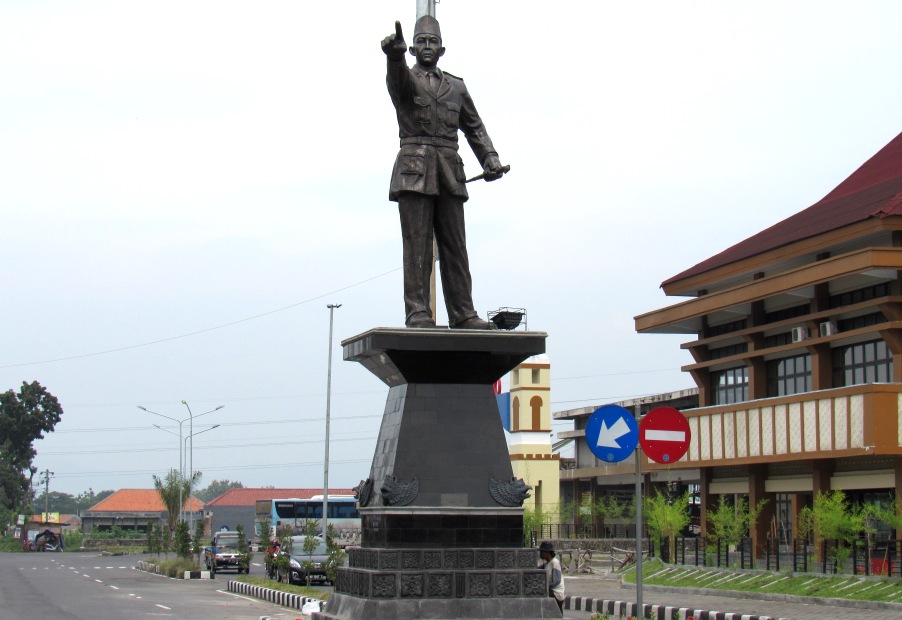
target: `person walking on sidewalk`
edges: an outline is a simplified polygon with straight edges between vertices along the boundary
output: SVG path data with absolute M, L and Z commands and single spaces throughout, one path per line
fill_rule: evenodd
M 538 566 L 546 571 L 547 582 L 549 589 L 549 597 L 553 597 L 557 603 L 563 616 L 563 604 L 565 596 L 565 590 L 561 564 L 557 557 L 552 543 L 544 540 L 539 547 L 540 558 L 544 561 Z

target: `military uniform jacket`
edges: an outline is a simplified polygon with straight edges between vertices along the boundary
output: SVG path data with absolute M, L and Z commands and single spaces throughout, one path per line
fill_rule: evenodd
M 408 191 L 428 195 L 438 195 L 441 188 L 465 201 L 468 197 L 462 160 L 458 153 L 458 129 L 463 132 L 479 162 L 483 164 L 488 155 L 496 152 L 462 79 L 436 69 L 440 82 L 436 91 L 431 87 L 426 73 L 417 64 L 409 69 L 404 58 L 394 59 L 388 57 L 387 86 L 397 114 L 401 146 L 393 168 L 389 196 L 390 200 L 397 201 L 399 193 Z

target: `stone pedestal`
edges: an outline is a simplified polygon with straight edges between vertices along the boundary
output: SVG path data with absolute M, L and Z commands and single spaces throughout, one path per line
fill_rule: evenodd
M 514 479 L 492 384 L 528 357 L 544 352 L 546 334 L 539 332 L 491 332 L 461 330 L 377 328 L 343 342 L 345 360 L 358 361 L 391 387 L 369 477 L 358 487 L 363 530 L 361 547 L 350 551 L 348 568 L 341 570 L 327 610 L 313 617 L 322 619 L 469 618 L 560 618 L 557 604 L 548 597 L 544 571 L 535 568 L 539 561 L 537 550 L 523 548 L 522 484 Z

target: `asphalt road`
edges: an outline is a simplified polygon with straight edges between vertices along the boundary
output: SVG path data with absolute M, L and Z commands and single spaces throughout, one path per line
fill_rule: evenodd
M 175 580 L 138 571 L 133 568 L 142 556 L 102 557 L 95 553 L 0 553 L 0 620 L 23 620 L 36 619 L 73 620 L 126 619 L 150 617 L 189 619 L 258 620 L 263 616 L 278 619 L 294 620 L 300 613 L 261 601 L 225 592 L 227 581 L 237 576 L 230 573 L 218 573 L 215 580 Z M 263 576 L 262 566 L 256 565 L 251 568 L 251 575 Z

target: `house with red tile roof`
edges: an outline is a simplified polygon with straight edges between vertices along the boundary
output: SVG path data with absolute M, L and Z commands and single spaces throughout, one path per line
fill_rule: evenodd
M 82 531 L 86 533 L 94 531 L 109 531 L 117 527 L 121 529 L 141 531 L 146 531 L 148 522 L 168 520 L 168 512 L 159 494 L 156 489 L 120 489 L 82 513 Z M 194 496 L 185 500 L 184 509 L 187 513 L 193 510 L 195 519 L 201 518 L 203 511 L 203 503 Z
M 285 499 L 289 498 L 306 499 L 322 495 L 324 489 L 320 488 L 236 488 L 230 489 L 218 497 L 206 503 L 204 507 L 205 516 L 211 531 L 217 531 L 223 528 L 234 529 L 241 524 L 250 539 L 255 531 L 256 506 L 258 502 L 268 502 L 274 499 Z M 329 496 L 354 496 L 354 489 L 330 489 Z
M 644 458 L 643 471 L 653 474 L 665 471 L 674 478 L 698 479 L 703 533 L 708 508 L 745 496 L 750 506 L 767 500 L 751 533 L 756 552 L 762 555 L 769 532 L 776 531 L 782 544 L 798 535 L 799 512 L 819 494 L 840 489 L 852 503 L 889 502 L 902 495 L 902 137 L 901 133 L 818 202 L 662 282 L 665 295 L 690 299 L 634 317 L 638 333 L 682 333 L 692 338 L 681 346 L 691 354 L 693 362 L 683 367 L 698 387 L 699 407 L 685 410 L 692 436 L 687 454 L 677 462 L 661 466 Z

